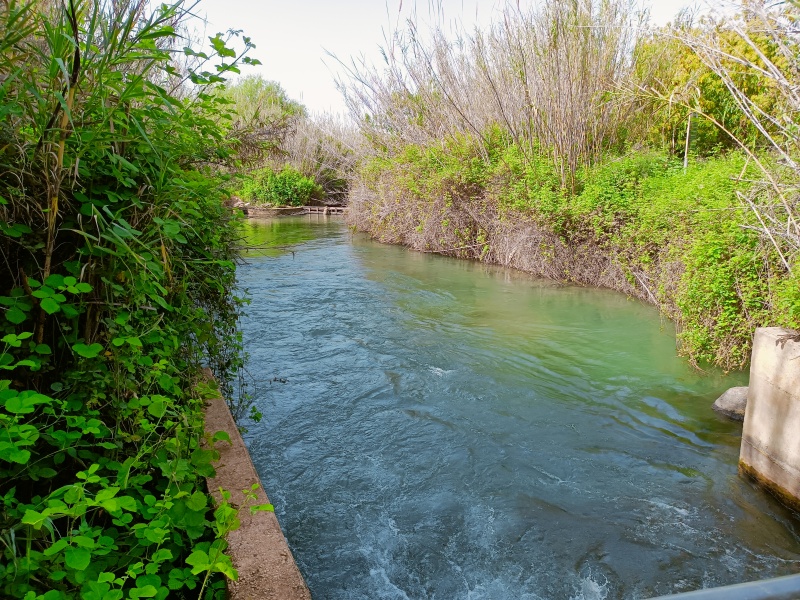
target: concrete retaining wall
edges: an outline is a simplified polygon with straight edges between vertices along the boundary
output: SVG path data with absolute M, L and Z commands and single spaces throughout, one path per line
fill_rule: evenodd
M 800 343 L 797 332 L 781 328 L 758 328 L 755 334 L 751 361 L 750 380 L 744 423 L 739 465 L 741 470 L 761 483 L 785 502 L 795 507 L 800 507 Z
M 312 600 L 309 591 L 298 569 L 274 512 L 258 512 L 251 514 L 246 508 L 239 513 L 241 527 L 229 533 L 227 539 L 229 547 L 227 552 L 239 574 L 238 582 L 228 582 L 230 600 Z M 231 502 L 233 506 L 247 506 L 241 490 L 249 490 L 254 483 L 259 484 L 256 504 L 265 504 L 269 501 L 253 465 L 246 447 L 225 402 L 221 397 L 207 402 L 205 431 L 211 435 L 218 431 L 226 431 L 233 443 L 217 442 L 215 448 L 220 454 L 220 460 L 215 465 L 216 477 L 208 479 L 208 487 L 216 502 L 220 502 L 220 487 L 232 493 Z

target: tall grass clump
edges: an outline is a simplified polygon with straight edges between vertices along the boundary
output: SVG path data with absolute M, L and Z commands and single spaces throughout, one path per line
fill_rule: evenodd
M 283 165 L 288 166 L 314 181 L 322 189 L 322 197 L 325 201 L 340 204 L 346 201 L 349 188 L 349 179 L 359 159 L 364 156 L 364 139 L 355 125 L 344 117 L 333 115 L 316 115 L 300 120 L 295 131 L 286 141 Z
M 70 0 L 65 3 L 12 1 L 0 3 L 0 417 L 0 596 L 11 598 L 174 598 L 224 597 L 224 582 L 216 573 L 235 578 L 221 535 L 236 524 L 234 509 L 224 504 L 214 511 L 203 483 L 216 453 L 201 446 L 203 397 L 211 390 L 198 377 L 202 365 L 210 366 L 226 395 L 241 364 L 241 344 L 236 324 L 242 301 L 234 295 L 237 224 L 223 208 L 220 171 L 234 164 L 237 144 L 224 103 L 213 89 L 249 58 L 231 48 L 226 37 L 215 35 L 205 53 L 188 47 L 179 31 L 190 7 L 181 1 L 155 8 L 143 0 Z

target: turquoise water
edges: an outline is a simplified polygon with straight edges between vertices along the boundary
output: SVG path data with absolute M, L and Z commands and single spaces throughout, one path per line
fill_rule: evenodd
M 654 309 L 613 292 L 541 282 L 513 272 L 377 244 L 351 234 L 338 220 L 309 217 L 251 224 L 250 236 L 263 251 L 253 253 L 239 270 L 241 284 L 253 299 L 242 325 L 258 407 L 266 415 L 262 423 L 247 423 L 246 442 L 314 599 L 595 599 L 640 598 L 797 572 L 800 566 L 800 530 L 796 517 L 736 473 L 741 426 L 718 417 L 709 406 L 726 387 L 746 384 L 746 376 L 696 372 L 675 355 L 674 330 Z

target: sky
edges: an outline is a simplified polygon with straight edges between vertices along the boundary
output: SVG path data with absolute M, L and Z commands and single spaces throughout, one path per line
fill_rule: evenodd
M 372 64 L 381 62 L 380 48 L 385 45 L 386 35 L 414 14 L 421 30 L 439 20 L 447 29 L 460 22 L 470 28 L 487 26 L 505 2 L 494 0 L 211 0 L 201 0 L 194 12 L 208 21 L 204 28 L 206 36 L 231 29 L 240 30 L 257 46 L 249 55 L 263 62 L 261 66 L 243 69 L 243 74 L 256 73 L 281 84 L 290 97 L 303 103 L 312 114 L 327 112 L 345 114 L 345 105 L 334 83 L 334 76 L 344 70 L 332 54 L 344 63 L 350 63 L 352 57 L 365 59 Z M 651 22 L 660 25 L 670 21 L 689 0 L 641 0 L 650 10 Z M 523 7 L 532 4 L 530 0 L 518 0 Z M 432 5 L 442 9 L 440 13 Z

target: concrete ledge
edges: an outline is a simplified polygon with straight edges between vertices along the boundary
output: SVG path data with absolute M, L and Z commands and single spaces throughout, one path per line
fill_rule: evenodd
M 243 207 L 242 210 L 245 215 L 251 218 L 270 218 L 280 216 L 293 216 L 306 214 L 307 210 L 306 207 Z
M 230 600 L 311 600 L 310 593 L 296 565 L 274 512 L 261 511 L 253 515 L 245 508 L 239 515 L 242 527 L 228 534 L 228 553 L 239 576 L 238 582 L 228 582 Z M 212 435 L 218 431 L 226 431 L 233 443 L 217 442 L 215 448 L 220 454 L 220 460 L 215 464 L 216 477 L 208 479 L 208 487 L 216 502 L 220 502 L 220 487 L 231 492 L 231 503 L 235 506 L 241 506 L 246 502 L 241 490 L 249 490 L 254 483 L 259 483 L 257 504 L 269 502 L 242 438 L 227 406 L 221 397 L 207 402 L 205 421 L 206 432 Z
M 787 329 L 772 327 L 757 329 L 754 338 L 750 378 L 740 454 L 740 469 L 778 496 L 782 501 L 795 507 L 800 506 L 800 342 L 796 341 L 797 333 Z

